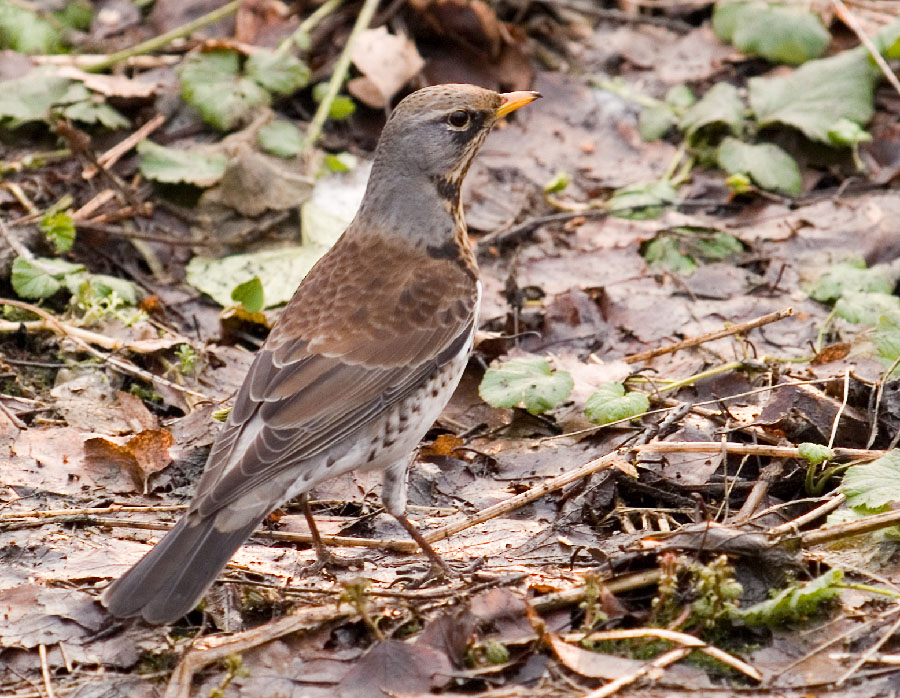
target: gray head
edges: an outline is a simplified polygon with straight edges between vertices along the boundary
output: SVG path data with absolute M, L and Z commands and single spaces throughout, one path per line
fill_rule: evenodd
M 401 101 L 394 110 L 383 130 L 375 156 L 375 168 L 380 169 L 385 165 L 404 175 L 423 175 L 434 180 L 442 179 L 459 184 L 474 156 L 496 122 L 504 115 L 532 101 L 540 95 L 534 92 L 518 92 L 503 94 L 469 84 L 444 84 L 418 90 Z

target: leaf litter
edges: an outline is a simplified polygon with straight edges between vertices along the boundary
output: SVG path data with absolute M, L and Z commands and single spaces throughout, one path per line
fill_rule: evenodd
M 317 147 L 305 130 L 358 5 L 329 9 L 310 26 L 280 3 L 242 3 L 237 15 L 199 28 L 189 43 L 126 57 L 112 76 L 96 72 L 75 53 L 46 56 L 64 45 L 107 55 L 216 9 L 204 3 L 157 1 L 144 27 L 138 12 L 60 32 L 83 2 L 66 3 L 65 15 L 10 3 L 0 8 L 8 48 L 0 58 L 3 155 L 0 203 L 4 295 L 28 300 L 3 305 L 0 341 L 0 503 L 1 691 L 23 697 L 40 684 L 79 695 L 153 695 L 163 679 L 173 695 L 189 695 L 194 669 L 213 661 L 192 643 L 234 644 L 192 682 L 195 695 L 370 695 L 449 693 L 523 695 L 714 695 L 763 680 L 757 694 L 887 695 L 894 673 L 880 652 L 894 631 L 895 535 L 898 334 L 896 211 L 885 154 L 897 145 L 889 107 L 897 99 L 853 36 L 830 16 L 757 2 L 719 3 L 694 13 L 603 15 L 576 4 L 564 12 L 448 0 L 408 3 L 362 35 L 348 84 Z M 326 536 L 377 547 L 333 549 L 353 566 L 332 578 L 297 575 L 313 558 L 300 510 L 288 504 L 237 555 L 203 608 L 170 629 L 112 623 L 95 599 L 104 585 L 142 555 L 188 501 L 216 430 L 213 414 L 226 406 L 280 305 L 353 215 L 384 108 L 425 79 L 542 91 L 545 99 L 493 133 L 468 177 L 463 197 L 486 285 L 478 350 L 456 395 L 429 435 L 410 480 L 411 513 L 444 557 L 483 566 L 464 580 L 418 590 L 401 584 L 418 565 L 415 547 L 378 507 L 378 478 L 364 472 L 330 481 L 317 490 L 316 514 Z M 887 59 L 897 58 L 896 23 L 855 3 L 851 8 Z M 707 643 L 719 659 L 700 660 L 677 643 Z M 751 321 L 790 306 L 794 312 L 768 325 Z M 128 133 L 164 114 L 151 137 Z M 105 161 L 94 186 L 84 175 Z

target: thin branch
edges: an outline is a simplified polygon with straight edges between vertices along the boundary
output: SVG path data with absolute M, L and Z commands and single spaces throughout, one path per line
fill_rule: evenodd
M 871 40 L 866 34 L 861 26 L 847 6 L 840 0 L 832 0 L 836 13 L 845 24 L 855 33 L 869 53 L 887 80 L 900 95 L 900 80 L 899 80 Z
M 749 321 L 735 324 L 719 330 L 695 337 L 686 339 L 680 342 L 624 357 L 624 362 L 629 363 L 635 363 L 645 361 L 658 356 L 670 353 L 732 335 L 745 332 L 758 327 L 772 323 L 793 315 L 793 309 L 789 307 L 783 310 L 771 313 Z
M 227 4 L 192 21 L 163 34 L 126 49 L 114 53 L 95 63 L 84 65 L 83 70 L 90 72 L 100 72 L 132 57 L 150 53 L 164 47 L 176 39 L 187 37 L 198 29 L 216 22 L 237 12 L 242 0 L 233 0 Z
M 322 130 L 327 119 L 332 105 L 343 83 L 350 65 L 352 48 L 357 38 L 369 25 L 380 0 L 365 0 L 345 45 L 336 63 L 325 94 L 307 130 L 303 148 L 305 152 L 310 150 L 320 138 Z
M 723 445 L 721 442 L 681 442 L 667 441 L 636 445 L 631 449 L 637 452 L 668 453 L 719 453 L 723 450 L 729 454 L 765 456 L 779 458 L 792 458 L 797 459 L 804 458 L 800 455 L 798 447 L 785 447 L 760 444 L 752 444 L 728 442 Z M 847 448 L 834 448 L 835 456 L 841 458 L 847 458 L 873 460 L 884 456 L 888 451 Z

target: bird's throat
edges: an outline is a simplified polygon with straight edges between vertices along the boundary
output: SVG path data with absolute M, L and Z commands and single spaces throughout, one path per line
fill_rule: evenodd
M 375 186 L 370 186 L 360 209 L 359 220 L 363 228 L 380 229 L 389 231 L 424 249 L 429 256 L 454 262 L 460 265 L 473 277 L 477 276 L 477 265 L 469 243 L 460 194 L 460 180 L 450 177 L 401 177 L 381 178 Z

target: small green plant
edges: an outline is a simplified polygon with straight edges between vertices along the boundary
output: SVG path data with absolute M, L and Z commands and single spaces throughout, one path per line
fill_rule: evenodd
M 176 351 L 176 355 L 179 360 L 179 369 L 182 374 L 187 375 L 191 374 L 196 370 L 197 354 L 190 344 L 184 343 L 179 345 Z
M 209 694 L 209 698 L 224 698 L 226 690 L 235 678 L 247 678 L 250 674 L 250 670 L 243 666 L 241 654 L 232 654 L 225 657 L 223 661 L 225 666 L 225 675 L 219 687 L 210 690 Z
M 734 609 L 731 613 L 732 618 L 752 626 L 782 627 L 787 624 L 795 624 L 805 622 L 810 617 L 820 612 L 824 605 L 836 598 L 842 589 L 843 574 L 841 570 L 833 569 L 805 584 L 790 587 L 779 592 L 770 599 L 742 610 Z
M 515 359 L 496 364 L 487 370 L 479 387 L 479 394 L 484 401 L 495 407 L 522 407 L 532 414 L 541 414 L 561 404 L 570 394 L 574 385 L 571 374 L 565 371 L 554 371 L 545 359 L 537 358 Z
M 610 382 L 600 386 L 588 399 L 585 405 L 585 414 L 590 421 L 598 425 L 602 425 L 638 417 L 649 410 L 649 398 L 646 393 L 635 391 L 626 392 L 625 386 L 618 382 Z
M 47 212 L 38 223 L 38 227 L 52 245 L 57 253 L 62 253 L 70 250 L 74 242 L 76 234 L 75 223 L 68 211 Z
M 677 622 L 680 630 L 693 632 L 710 641 L 722 633 L 723 624 L 729 624 L 737 608 L 736 603 L 743 591 L 741 585 L 734 579 L 734 571 L 726 555 L 721 555 L 707 564 L 689 562 L 685 557 L 667 556 L 661 563 L 662 577 L 659 584 L 658 593 L 652 603 L 651 624 L 658 627 L 668 627 Z

